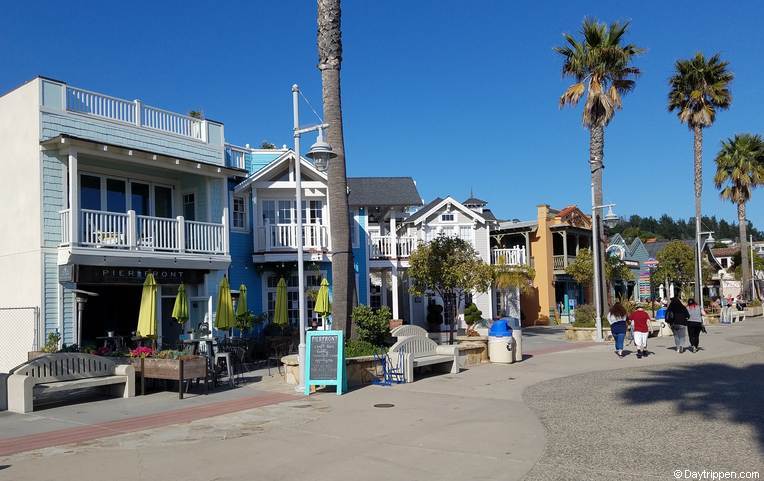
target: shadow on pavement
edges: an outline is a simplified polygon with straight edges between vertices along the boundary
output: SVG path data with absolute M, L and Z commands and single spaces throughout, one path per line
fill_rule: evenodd
M 697 365 L 673 367 L 658 371 L 651 371 L 649 375 L 631 380 L 634 385 L 622 391 L 623 398 L 634 404 L 648 404 L 662 401 L 672 403 L 676 413 L 697 413 L 709 419 L 717 419 L 747 425 L 755 430 L 760 446 L 764 450 L 764 410 L 760 409 L 764 401 L 764 364 L 752 364 L 741 368 L 719 363 L 710 363 Z

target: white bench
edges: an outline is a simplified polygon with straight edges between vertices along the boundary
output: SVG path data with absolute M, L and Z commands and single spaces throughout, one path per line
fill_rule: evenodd
M 406 339 L 404 338 L 418 336 L 427 338 L 429 333 L 426 330 L 419 326 L 408 324 L 397 327 L 391 330 L 391 335 L 399 340 Z
M 36 395 L 100 386 L 111 386 L 113 393 L 122 397 L 135 397 L 135 371 L 133 365 L 118 365 L 113 361 L 104 357 L 81 353 L 56 353 L 37 358 L 14 369 L 11 375 L 7 378 L 8 400 L 8 411 L 22 413 L 33 412 L 33 400 Z
M 443 364 L 450 365 L 450 373 L 454 374 L 459 372 L 458 349 L 456 345 L 439 345 L 429 338 L 420 336 L 412 336 L 397 341 L 389 350 L 390 359 L 398 359 L 399 353 L 403 353 L 404 373 L 404 378 L 405 382 L 412 382 L 414 378 L 414 368 L 428 365 Z
M 730 322 L 732 323 L 741 322 L 745 320 L 746 316 L 746 312 L 734 309 L 735 310 L 731 310 L 730 315 Z

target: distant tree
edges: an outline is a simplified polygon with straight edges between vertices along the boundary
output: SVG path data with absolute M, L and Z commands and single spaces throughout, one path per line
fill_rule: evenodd
M 269 150 L 276 149 L 276 146 L 272 143 L 266 140 L 264 140 L 261 144 L 260 148 L 263 149 L 267 149 Z
M 535 270 L 530 266 L 509 266 L 500 264 L 493 266 L 493 281 L 495 286 L 499 292 L 501 301 L 502 315 L 509 316 L 511 312 L 510 306 L 511 302 L 512 292 L 517 289 L 522 293 L 527 293 L 533 290 L 532 282 L 535 277 Z M 519 317 L 519 305 L 515 306 L 518 312 Z
M 581 249 L 573 262 L 570 263 L 566 269 L 566 273 L 572 277 L 580 284 L 586 286 L 590 286 L 593 280 L 594 272 L 594 264 L 591 249 Z M 634 280 L 633 274 L 628 266 L 621 260 L 614 256 L 607 255 L 604 265 L 606 279 L 611 280 Z
M 203 119 L 203 111 L 191 110 L 188 115 L 193 118 L 198 119 Z
M 722 142 L 722 147 L 716 158 L 717 169 L 714 179 L 715 184 L 722 198 L 736 204 L 738 217 L 740 250 L 742 254 L 742 291 L 745 299 L 751 299 L 752 293 L 750 287 L 751 273 L 747 233 L 746 204 L 750 199 L 753 189 L 761 185 L 764 181 L 764 141 L 759 135 L 741 134 Z
M 668 243 L 657 255 L 658 267 L 654 275 L 654 279 L 667 280 L 681 286 L 686 296 L 688 292 L 688 286 L 694 281 L 695 265 L 695 260 L 694 249 L 690 246 L 683 242 L 678 240 Z
M 483 293 L 490 289 L 493 279 L 493 268 L 484 262 L 471 244 L 462 239 L 441 234 L 428 243 L 420 244 L 411 254 L 409 261 L 410 266 L 407 273 L 411 281 L 409 291 L 418 296 L 423 296 L 429 291 L 435 292 L 443 301 L 451 321 L 450 337 L 453 342 L 454 322 L 460 304 L 464 302 L 468 293 L 477 292 Z

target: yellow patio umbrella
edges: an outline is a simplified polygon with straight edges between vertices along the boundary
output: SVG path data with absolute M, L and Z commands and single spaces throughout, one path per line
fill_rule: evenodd
M 323 317 L 330 313 L 329 292 L 329 285 L 328 281 L 325 277 L 321 282 L 316 298 L 314 309 L 313 309 L 315 313 Z
M 153 275 L 150 271 L 146 276 L 143 286 L 136 335 L 143 338 L 156 338 L 157 332 L 157 318 L 156 314 L 157 298 L 157 285 Z
M 273 323 L 280 326 L 286 326 L 288 322 L 287 295 L 287 289 L 286 282 L 282 276 L 277 284 L 275 309 Z
M 236 312 L 237 317 L 245 315 L 248 311 L 247 298 L 247 289 L 245 284 L 241 284 L 239 288 L 239 295 Z
M 218 298 L 216 320 L 216 327 L 220 330 L 227 330 L 234 327 L 234 314 L 229 282 L 228 281 L 227 276 L 224 276 L 220 284 L 218 291 Z
M 179 285 L 171 317 L 174 318 L 179 324 L 183 325 L 189 318 L 189 306 L 188 297 L 187 297 L 184 284 Z

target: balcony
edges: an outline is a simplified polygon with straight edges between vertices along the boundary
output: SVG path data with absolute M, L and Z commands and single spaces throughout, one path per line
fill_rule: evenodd
M 283 224 L 267 224 L 256 228 L 256 244 L 255 248 L 257 252 L 289 251 L 297 249 L 297 223 L 285 223 Z M 309 224 L 303 224 L 303 248 L 307 251 L 321 251 L 328 250 L 329 246 L 329 240 L 326 226 L 319 224 Z
M 497 248 L 491 250 L 491 263 L 495 265 L 503 265 L 516 266 L 529 264 L 528 263 L 525 247 L 518 247 L 520 246 L 512 248 Z
M 371 235 L 369 242 L 369 259 L 408 258 L 417 246 L 417 238 L 414 236 L 400 236 L 395 239 L 389 235 Z
M 118 252 L 137 251 L 144 253 L 163 253 L 213 255 L 228 255 L 228 234 L 224 219 L 223 223 L 187 221 L 181 216 L 174 218 L 166 218 L 138 215 L 130 209 L 127 213 L 110 212 L 95 210 L 81 209 L 79 213 L 79 235 L 72 237 L 71 232 L 71 211 L 67 209 L 59 212 L 61 223 L 61 238 L 60 247 L 75 246 L 98 249 L 98 254 L 105 254 L 110 251 Z
M 564 272 L 570 263 L 572 263 L 576 258 L 575 256 L 555 255 L 553 257 L 553 265 L 554 271 Z

